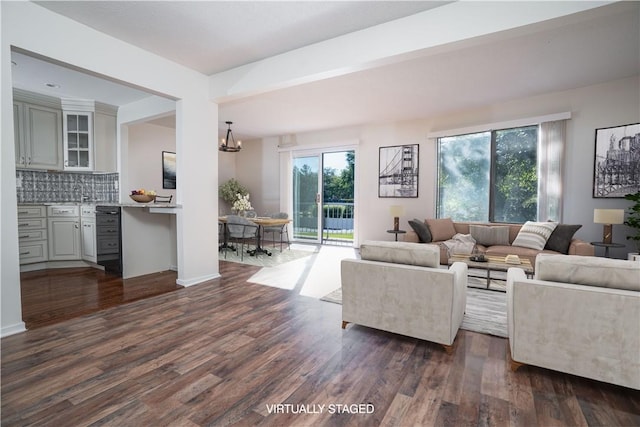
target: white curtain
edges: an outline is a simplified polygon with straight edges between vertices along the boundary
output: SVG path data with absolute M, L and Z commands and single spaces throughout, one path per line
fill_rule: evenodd
M 551 221 L 562 222 L 562 213 L 563 191 L 562 187 L 565 144 L 566 120 L 557 120 L 559 121 L 544 122 L 540 124 L 540 134 L 538 152 L 538 211 L 537 215 L 538 221 Z

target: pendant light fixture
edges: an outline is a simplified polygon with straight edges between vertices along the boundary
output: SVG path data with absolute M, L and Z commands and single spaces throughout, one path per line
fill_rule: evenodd
M 234 122 L 228 121 L 224 122 L 228 125 L 228 129 L 226 134 L 226 138 L 222 139 L 219 148 L 220 151 L 229 152 L 237 152 L 241 150 L 241 141 L 235 141 L 230 125 Z

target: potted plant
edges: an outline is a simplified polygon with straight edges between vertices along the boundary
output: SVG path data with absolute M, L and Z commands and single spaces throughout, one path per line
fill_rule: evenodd
M 227 181 L 219 186 L 219 197 L 224 201 L 230 206 L 237 200 L 239 193 L 241 196 L 245 196 L 249 194 L 249 191 L 235 179 L 232 178 Z
M 623 197 L 627 200 L 634 202 L 629 209 L 627 218 L 624 222 L 624 224 L 636 230 L 634 234 L 627 236 L 627 240 L 633 240 L 635 243 L 637 252 L 629 255 L 629 259 L 634 259 L 633 256 L 639 256 L 638 252 L 640 252 L 640 191 L 635 193 L 626 195 Z

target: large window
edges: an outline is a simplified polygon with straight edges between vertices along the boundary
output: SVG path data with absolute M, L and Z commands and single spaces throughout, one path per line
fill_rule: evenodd
M 483 221 L 517 223 L 522 223 L 528 220 L 537 220 L 537 162 L 538 126 L 523 127 L 439 138 L 438 143 L 438 177 L 437 218 L 450 217 L 457 221 Z

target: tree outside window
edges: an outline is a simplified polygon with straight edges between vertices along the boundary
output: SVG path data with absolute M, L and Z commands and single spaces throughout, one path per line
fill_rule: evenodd
M 537 147 L 538 133 L 537 126 L 524 127 L 440 138 L 438 142 L 438 184 L 437 217 L 441 218 L 450 217 L 456 221 L 503 222 L 521 223 L 530 220 L 535 220 L 537 213 Z

